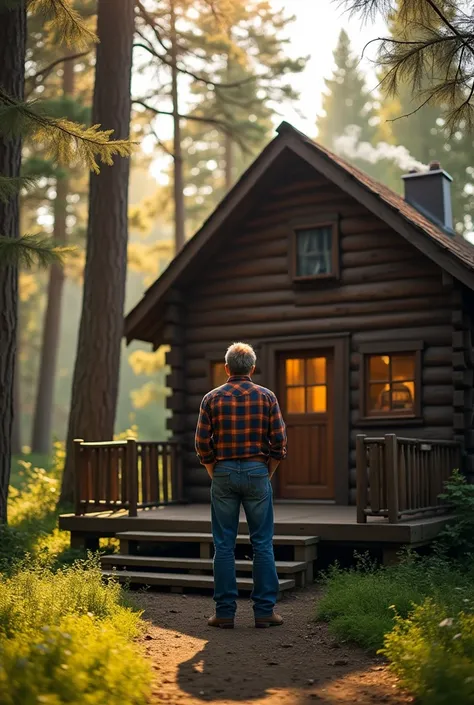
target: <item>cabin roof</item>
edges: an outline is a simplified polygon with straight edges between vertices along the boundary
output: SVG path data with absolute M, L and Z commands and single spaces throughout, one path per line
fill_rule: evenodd
M 222 200 L 194 236 L 190 239 L 157 280 L 150 286 L 136 306 L 130 311 L 125 320 L 125 335 L 128 341 L 138 339 L 156 343 L 157 315 L 166 297 L 172 289 L 179 288 L 182 278 L 206 245 L 234 219 L 244 217 L 251 205 L 250 194 L 263 180 L 284 150 L 290 150 L 360 203 L 394 230 L 404 237 L 444 270 L 474 291 L 474 247 L 460 236 L 454 236 L 449 234 L 393 191 L 329 150 L 316 143 L 286 122 L 282 122 L 277 130 L 277 135 L 261 153 Z

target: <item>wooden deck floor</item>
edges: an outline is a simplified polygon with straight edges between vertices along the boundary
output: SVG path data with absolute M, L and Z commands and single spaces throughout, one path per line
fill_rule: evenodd
M 324 504 L 289 504 L 275 502 L 275 534 L 294 534 L 317 535 L 324 541 L 335 541 L 347 543 L 379 543 L 419 545 L 431 541 L 446 524 L 446 515 L 416 518 L 404 520 L 397 524 L 389 524 L 385 518 L 369 518 L 366 524 L 356 524 L 356 507 Z M 175 505 L 140 511 L 137 517 L 129 517 L 125 511 L 92 513 L 80 517 L 70 514 L 60 516 L 60 527 L 78 536 L 114 536 L 117 532 L 126 530 L 199 531 L 210 532 L 210 506 L 206 504 L 190 504 L 188 505 Z M 242 512 L 240 531 L 247 532 L 245 517 Z

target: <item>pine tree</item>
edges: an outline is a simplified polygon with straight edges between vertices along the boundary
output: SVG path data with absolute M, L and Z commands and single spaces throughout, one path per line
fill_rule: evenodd
M 0 3 L 0 265 L 1 271 L 0 288 L 0 387 L 3 391 L 0 395 L 0 522 L 6 522 L 8 489 L 10 475 L 14 374 L 16 347 L 17 309 L 17 268 L 19 263 L 30 265 L 34 262 L 46 264 L 57 260 L 57 254 L 47 238 L 39 236 L 19 236 L 18 193 L 23 186 L 31 184 L 30 180 L 20 176 L 21 152 L 21 138 L 26 134 L 44 144 L 47 154 L 61 162 L 82 162 L 95 171 L 99 171 L 98 160 L 110 165 L 114 155 L 128 155 L 132 148 L 128 140 L 110 141 L 110 132 L 100 131 L 98 125 L 84 127 L 64 118 L 48 117 L 39 104 L 24 101 L 24 69 L 26 42 L 26 4 L 24 0 L 9 1 Z M 45 11 L 68 46 L 75 42 L 83 45 L 94 38 L 68 0 L 29 0 L 30 11 Z
M 59 344 L 62 296 L 65 276 L 63 267 L 59 264 L 53 264 L 50 270 L 47 295 L 47 302 L 43 326 L 43 331 L 36 401 L 34 414 L 31 447 L 34 453 L 46 454 L 50 452 L 52 439 L 51 434 L 54 388 L 56 373 L 56 363 Z M 67 201 L 70 188 L 67 170 L 62 172 L 55 178 L 56 194 L 54 201 L 54 215 L 53 238 L 54 243 L 61 247 L 66 246 L 67 234 Z M 65 98 L 72 96 L 74 89 L 74 61 L 68 58 L 63 64 L 62 90 Z
M 424 102 L 443 106 L 444 121 L 451 134 L 459 129 L 474 130 L 474 80 L 473 69 L 474 47 L 474 16 L 471 3 L 447 0 L 341 0 L 348 9 L 360 13 L 371 20 L 378 12 L 389 22 L 395 9 L 399 16 L 401 25 L 407 27 L 411 36 L 378 38 L 380 48 L 378 61 L 384 72 L 383 86 L 389 95 L 398 95 L 400 84 L 408 85 L 412 95 L 419 95 L 421 89 Z M 428 74 L 430 80 L 427 84 L 423 80 Z
M 344 134 L 348 126 L 354 125 L 360 128 L 359 141 L 372 143 L 376 138 L 377 133 L 376 118 L 376 112 L 374 108 L 374 97 L 367 88 L 365 77 L 358 66 L 359 60 L 352 52 L 349 37 L 343 28 L 340 33 L 337 46 L 334 52 L 335 67 L 331 77 L 325 80 L 326 88 L 323 99 L 323 115 L 317 118 L 318 141 L 330 149 L 334 149 L 334 140 Z
M 0 357 L 0 523 L 7 521 L 7 500 L 10 475 L 14 380 L 17 320 L 17 270 L 14 261 L 2 267 L 0 281 Z M 23 100 L 24 80 L 24 57 L 26 42 L 26 6 L 23 0 L 10 10 L 0 9 L 0 85 L 13 99 L 19 101 Z M 18 198 L 15 193 L 20 176 L 21 154 L 21 137 L 6 133 L 0 121 L 0 240 L 7 236 L 12 241 L 18 238 L 19 228 Z
M 175 128 L 178 122 L 182 140 L 174 139 L 174 143 L 162 145 L 173 160 L 171 184 L 175 183 L 177 172 L 182 171 L 179 181 L 184 185 L 187 235 L 226 191 L 267 140 L 271 127 L 272 106 L 296 99 L 297 95 L 291 86 L 290 77 L 304 68 L 305 58 L 291 59 L 285 55 L 285 28 L 293 18 L 273 9 L 265 0 L 255 0 L 245 3 L 241 0 L 225 4 L 224 27 L 217 19 L 211 3 L 174 0 L 173 5 L 180 21 L 176 22 L 177 58 L 170 52 L 169 0 L 151 13 L 138 4 L 148 27 L 139 30 L 141 44 L 159 64 L 163 87 L 157 97 L 170 96 L 167 72 L 173 72 L 176 62 L 178 75 L 191 76 L 192 104 L 186 112 L 181 106 L 178 121 L 175 108 L 176 100 L 171 100 L 171 110 L 164 110 L 161 103 L 156 106 L 153 95 L 136 102 L 146 107 L 151 115 L 172 114 Z M 155 127 L 152 121 L 149 128 L 153 135 Z
M 419 91 L 414 94 L 411 85 L 407 80 L 398 82 L 397 95 L 391 98 L 387 96 L 384 101 L 384 116 L 391 121 L 387 124 L 391 134 L 390 141 L 396 144 L 405 146 L 412 155 L 423 164 L 427 165 L 433 160 L 440 161 L 441 165 L 453 178 L 452 200 L 454 217 L 457 229 L 461 232 L 472 229 L 471 225 L 474 212 L 472 199 L 470 195 L 474 182 L 474 175 L 470 169 L 474 161 L 474 139 L 466 125 L 462 125 L 454 134 L 446 123 L 446 106 L 442 102 L 430 101 L 424 105 L 424 94 L 436 79 L 436 75 L 426 70 L 420 81 Z M 428 31 L 416 19 L 416 13 L 408 14 L 406 7 L 402 13 L 403 2 L 397 2 L 397 11 L 390 16 L 389 28 L 390 37 L 397 41 L 422 41 Z M 438 21 L 436 16 L 431 16 L 431 22 L 435 25 Z
M 67 454 L 61 491 L 61 502 L 70 502 L 73 497 L 74 482 L 73 463 L 73 440 L 80 437 L 89 440 L 106 440 L 113 437 L 118 391 L 120 356 L 123 331 L 123 315 L 127 262 L 129 160 L 118 160 L 109 169 L 91 175 L 87 247 L 82 310 L 73 380 L 71 405 L 67 438 Z M 134 0 L 99 0 L 97 28 L 98 38 L 92 121 L 113 130 L 116 136 L 126 141 L 129 136 L 131 104 L 130 94 L 134 24 Z

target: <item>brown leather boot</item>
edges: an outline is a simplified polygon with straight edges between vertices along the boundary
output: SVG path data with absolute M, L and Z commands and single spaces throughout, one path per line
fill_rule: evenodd
M 223 629 L 234 629 L 234 618 L 220 618 L 215 615 L 211 616 L 208 621 L 208 626 L 215 627 Z
M 283 624 L 283 618 L 275 612 L 270 616 L 266 617 L 255 617 L 255 628 L 264 628 L 276 626 L 279 626 Z

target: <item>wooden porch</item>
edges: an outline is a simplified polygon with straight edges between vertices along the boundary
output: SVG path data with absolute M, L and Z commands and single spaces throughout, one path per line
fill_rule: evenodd
M 71 532 L 71 546 L 98 549 L 100 538 L 115 537 L 120 538 L 120 553 L 102 557 L 105 573 L 115 570 L 121 580 L 180 589 L 187 587 L 212 587 L 212 540 L 209 504 L 186 504 L 181 469 L 181 450 L 178 444 L 170 442 L 143 442 L 130 439 L 122 442 L 88 443 L 76 441 L 76 486 L 75 514 L 60 516 L 60 528 Z M 420 547 L 431 542 L 445 526 L 449 509 L 440 498 L 445 482 L 460 462 L 460 448 L 456 442 L 409 439 L 389 435 L 375 438 L 360 435 L 357 439 L 357 506 L 338 505 L 330 501 L 276 501 L 274 543 L 281 593 L 312 580 L 314 564 L 324 544 L 375 549 L 385 562 L 391 562 L 402 546 Z M 252 581 L 246 574 L 252 571 L 248 527 L 242 512 L 236 550 L 239 584 L 242 589 L 251 589 Z
M 357 523 L 357 508 L 353 506 L 344 506 L 327 503 L 281 502 L 275 501 L 275 534 L 316 535 L 323 541 L 360 544 L 423 545 L 433 540 L 446 523 L 446 514 L 434 516 L 408 517 L 395 524 L 391 524 L 383 516 L 369 517 L 365 523 Z M 131 518 L 126 510 L 92 512 L 82 516 L 69 514 L 60 516 L 60 528 L 70 531 L 75 545 L 85 542 L 92 548 L 100 537 L 112 537 L 123 531 L 204 532 L 208 533 L 211 529 L 209 504 L 184 504 L 162 506 L 152 509 L 138 510 L 137 516 Z M 242 512 L 239 531 L 243 533 L 249 532 Z

